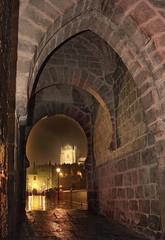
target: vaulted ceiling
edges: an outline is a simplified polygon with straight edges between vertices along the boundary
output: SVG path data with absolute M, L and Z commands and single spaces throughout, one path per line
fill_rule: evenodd
M 160 42 L 156 36 L 162 34 L 165 25 L 164 20 L 165 13 L 164 8 L 164 1 L 146 0 L 141 3 L 139 1 L 111 0 L 72 0 L 68 1 L 64 0 L 43 0 L 41 5 L 41 0 L 20 0 L 19 25 L 18 44 L 17 83 L 16 98 L 18 115 L 26 118 L 28 102 L 35 98 L 35 103 L 46 101 L 50 103 L 50 98 L 57 102 L 57 96 L 61 99 L 68 94 L 73 97 L 73 91 L 77 90 L 82 99 L 83 91 L 85 91 L 88 98 L 95 102 L 112 109 L 114 102 L 112 87 L 117 76 L 121 76 L 126 69 L 125 65 L 122 62 L 128 63 L 127 67 L 129 67 L 129 61 L 131 54 L 129 46 L 134 54 L 138 53 L 137 47 L 143 44 L 148 47 L 152 38 L 158 49 L 161 49 L 163 38 Z M 100 19 L 101 15 L 105 29 L 100 29 L 96 31 L 101 31 L 104 39 L 114 31 L 114 36 L 116 33 L 116 42 L 123 38 L 128 52 L 121 54 L 121 60 L 117 53 L 100 37 L 94 33 L 97 28 L 97 22 L 95 26 L 94 18 Z M 151 18 L 157 26 L 152 24 L 155 32 L 153 33 L 152 28 L 143 22 L 148 23 Z M 145 53 L 145 61 L 150 61 L 150 57 L 146 57 L 149 52 Z M 158 56 L 153 60 L 158 64 Z M 112 39 L 111 43 L 113 48 L 115 44 Z M 143 57 L 139 57 L 141 61 L 144 62 Z M 121 46 L 117 51 L 121 52 Z M 67 90 L 66 85 L 70 85 Z M 73 104 L 77 107 L 77 102 Z M 119 37 L 117 34 L 119 28 Z M 131 70 L 135 72 L 132 66 Z M 54 86 L 51 90 L 48 88 Z M 55 98 L 50 97 L 56 95 Z M 36 104 L 35 109 L 38 108 Z

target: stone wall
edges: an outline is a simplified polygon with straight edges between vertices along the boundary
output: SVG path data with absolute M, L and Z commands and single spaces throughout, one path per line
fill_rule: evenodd
M 105 162 L 110 158 L 111 154 L 110 147 L 112 140 L 112 124 L 110 114 L 107 108 L 105 107 L 100 106 L 98 110 L 96 119 L 94 127 L 94 154 L 97 167 L 99 165 L 100 165 Z
M 12 208 L 11 206 L 14 200 L 13 197 L 13 186 L 14 184 L 12 171 L 14 164 L 14 139 L 15 117 L 15 97 L 16 63 L 17 39 L 18 12 L 18 0 L 2 0 L 0 3 L 0 57 L 1 61 L 0 64 L 0 206 L 1 204 L 0 211 L 0 239 L 11 239 L 9 232 L 13 232 L 10 227 L 13 226 L 13 222 L 11 225 L 14 216 L 9 217 L 9 214 Z
M 2 142 L 0 145 L 0 217 L 1 221 L 0 228 L 0 237 L 3 239 L 7 234 L 7 215 L 8 211 L 7 200 L 7 178 L 5 174 L 5 166 L 6 168 L 5 159 L 5 146 Z
M 125 145 L 131 145 L 133 141 L 134 141 L 144 135 L 146 131 L 146 126 L 144 118 L 144 113 L 140 98 L 138 94 L 138 91 L 136 87 L 133 79 L 128 71 L 126 71 L 123 75 L 119 75 L 120 79 L 115 79 L 114 91 L 116 108 L 116 114 L 117 132 L 119 140 L 119 147 L 123 147 Z M 133 146 L 128 150 L 133 150 L 135 146 Z
M 110 140 L 111 142 L 112 134 L 108 126 L 112 124 L 108 116 L 104 112 L 99 109 L 95 124 L 94 144 L 96 165 L 96 188 L 98 191 L 97 199 L 99 204 L 99 208 L 101 213 L 127 226 L 128 227 L 144 234 L 148 237 L 151 236 L 155 236 L 155 239 L 159 239 L 161 232 L 160 212 L 157 169 L 158 165 L 155 150 L 155 141 L 153 136 L 147 129 L 143 112 L 143 107 L 136 87 L 132 78 L 127 71 L 117 79 L 114 85 L 115 106 L 116 118 L 116 134 L 118 134 L 119 144 L 116 150 L 108 149 Z

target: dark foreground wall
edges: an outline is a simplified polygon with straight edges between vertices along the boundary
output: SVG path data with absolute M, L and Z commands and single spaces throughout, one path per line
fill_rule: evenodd
M 11 225 L 11 219 L 8 218 L 10 212 L 14 203 L 13 195 L 14 187 L 14 147 L 15 149 L 14 142 L 15 116 L 15 93 L 16 71 L 16 55 L 17 51 L 18 15 L 18 0 L 1 0 L 0 3 L 0 239 L 12 239 L 9 232 L 12 232 L 11 227 L 14 223 L 14 216 L 11 217 L 13 222 Z

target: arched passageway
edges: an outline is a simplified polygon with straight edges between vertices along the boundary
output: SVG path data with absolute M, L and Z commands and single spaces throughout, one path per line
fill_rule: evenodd
M 27 170 L 26 183 L 26 207 L 27 211 L 36 210 L 46 210 L 57 207 L 60 205 L 72 206 L 77 205 L 87 208 L 86 174 L 85 167 L 85 161 L 87 157 L 88 151 L 87 147 L 88 143 L 87 138 L 84 131 L 76 121 L 65 115 L 57 115 L 50 117 L 46 116 L 36 123 L 34 127 L 31 130 L 28 136 L 26 146 L 26 155 L 30 165 Z
M 86 160 L 88 201 L 89 209 L 101 214 L 114 221 L 150 239 L 163 239 L 165 228 L 165 201 L 164 174 L 165 170 L 164 151 L 164 132 L 165 128 L 164 121 L 164 41 L 165 23 L 164 19 L 165 7 L 163 1 L 145 0 L 134 1 L 124 0 L 109 1 L 101 0 L 88 0 L 56 1 L 44 0 L 42 6 L 38 0 L 29 0 L 20 4 L 18 54 L 16 88 L 16 109 L 18 117 L 18 139 L 14 140 L 19 143 L 21 162 L 17 182 L 22 178 L 22 186 L 19 192 L 19 198 L 24 203 L 26 167 L 29 163 L 25 161 L 25 140 L 28 132 L 41 117 L 59 114 L 64 114 L 76 120 L 84 130 L 88 140 L 88 156 Z M 26 205 L 22 204 L 22 211 Z
M 71 112 L 73 118 L 78 120 L 81 125 L 86 124 L 86 135 L 89 136 L 88 143 L 89 155 L 87 159 L 88 177 L 88 200 L 89 208 L 125 225 L 130 226 L 138 232 L 145 234 L 146 228 L 157 235 L 160 231 L 160 206 L 158 206 L 159 197 L 158 186 L 158 179 L 156 175 L 158 168 L 158 160 L 155 151 L 155 138 L 153 130 L 150 126 L 151 117 L 148 119 L 147 112 L 152 102 L 152 95 L 149 91 L 146 96 L 132 76 L 132 75 L 117 53 L 97 34 L 92 31 L 87 30 L 80 33 L 69 39 L 52 52 L 48 57 L 37 77 L 32 88 L 28 108 L 28 125 L 32 124 L 43 116 L 58 113 L 67 114 Z

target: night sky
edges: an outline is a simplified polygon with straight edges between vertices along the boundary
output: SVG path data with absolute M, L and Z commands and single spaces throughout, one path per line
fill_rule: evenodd
M 79 151 L 79 156 L 83 157 L 87 155 L 87 142 L 85 134 L 78 124 L 70 118 L 61 115 L 59 116 L 46 118 L 39 121 L 33 128 L 30 133 L 27 141 L 26 150 L 27 157 L 30 162 L 32 167 L 35 159 L 36 165 L 41 164 L 45 164 L 50 162 L 54 164 L 59 162 L 60 154 L 60 147 L 68 144 L 77 146 Z

